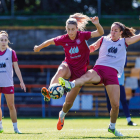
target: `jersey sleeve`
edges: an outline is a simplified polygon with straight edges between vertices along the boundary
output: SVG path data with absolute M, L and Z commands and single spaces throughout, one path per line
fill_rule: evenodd
M 18 60 L 16 53 L 13 49 L 12 51 L 12 62 L 17 62 Z
M 101 46 L 103 41 L 103 37 L 104 39 L 103 35 L 101 38 L 100 45 Z
M 84 34 L 85 40 L 89 40 L 91 37 L 91 32 L 89 31 L 85 31 L 81 33 Z
M 54 39 L 55 45 L 57 46 L 62 45 L 62 43 L 64 36 L 62 35 L 63 36 L 59 36 L 55 38 Z

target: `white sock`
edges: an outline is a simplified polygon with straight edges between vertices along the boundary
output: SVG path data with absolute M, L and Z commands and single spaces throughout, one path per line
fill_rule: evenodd
M 62 109 L 60 112 L 60 119 L 63 120 L 63 119 L 67 113 L 64 113 Z
M 72 88 L 76 87 L 75 86 L 75 80 L 71 82 L 70 83 Z
M 12 124 L 14 125 L 13 126 L 14 130 L 15 130 L 19 129 L 17 127 L 17 122 Z
M 109 128 L 111 129 L 115 129 L 115 127 L 116 123 L 112 123 L 110 122 Z
M 0 128 L 4 128 L 2 126 L 2 119 L 0 122 Z
M 131 121 L 131 117 L 128 117 L 126 118 L 128 123 Z

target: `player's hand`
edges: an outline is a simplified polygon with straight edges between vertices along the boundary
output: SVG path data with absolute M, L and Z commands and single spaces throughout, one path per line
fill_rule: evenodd
M 90 52 L 91 53 L 95 51 L 95 47 L 97 46 L 91 45 L 89 46 Z
M 96 16 L 94 17 L 89 18 L 91 19 L 91 21 L 94 25 L 99 24 L 99 18 Z
M 33 52 L 39 52 L 40 50 L 39 46 L 35 45 L 33 50 L 35 51 Z
M 23 88 L 24 92 L 26 92 L 26 88 L 24 83 L 22 81 L 20 84 L 22 90 Z

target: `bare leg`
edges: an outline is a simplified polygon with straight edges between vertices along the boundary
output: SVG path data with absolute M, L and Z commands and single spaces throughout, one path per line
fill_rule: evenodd
M 73 103 L 81 88 L 77 87 L 73 88 L 70 92 L 67 93 L 65 101 L 63 105 L 63 112 L 66 113 L 68 112 L 73 105 Z
M 118 85 L 107 85 L 106 88 L 110 101 L 112 109 L 111 108 L 110 115 L 110 119 L 111 123 L 116 123 L 116 122 L 118 115 L 119 111 L 119 107 L 120 93 L 120 86 Z
M 63 77 L 63 78 L 67 79 L 71 76 L 71 72 L 67 64 L 65 63 L 64 63 L 60 65 L 56 73 L 51 80 L 51 81 L 50 85 L 54 83 L 59 83 L 58 80 L 59 77 Z
M 57 129 L 60 130 L 63 128 L 64 124 L 64 118 L 65 116 L 72 106 L 75 99 L 80 90 L 80 87 L 76 87 L 74 88 L 69 92 L 68 92 L 64 103 L 63 106 L 62 110 L 59 112 L 59 117 L 57 125 Z
M 91 69 L 92 70 L 88 70 L 84 75 L 79 78 L 75 80 L 74 79 L 75 85 L 75 87 L 81 87 L 82 86 L 86 83 L 99 83 L 101 79 L 99 75 L 98 76 L 97 72 Z
M 9 107 L 10 115 L 11 119 L 13 123 L 17 122 L 17 115 L 14 102 L 14 94 L 5 94 L 5 96 L 7 103 L 8 109 Z

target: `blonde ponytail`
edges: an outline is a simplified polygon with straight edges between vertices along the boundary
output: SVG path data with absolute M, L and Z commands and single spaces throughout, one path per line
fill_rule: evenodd
M 66 22 L 66 24 L 75 24 L 78 28 L 79 30 L 84 31 L 86 26 L 87 23 L 88 25 L 88 21 L 91 21 L 91 19 L 87 16 L 80 13 L 76 13 L 72 15 L 71 14 L 69 18 Z

